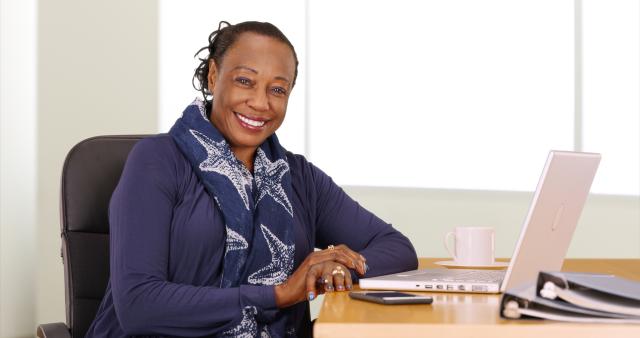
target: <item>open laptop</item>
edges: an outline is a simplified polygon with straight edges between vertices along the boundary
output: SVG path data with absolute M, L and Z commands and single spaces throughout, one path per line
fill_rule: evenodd
M 516 247 L 507 270 L 433 269 L 416 270 L 376 277 L 360 279 L 359 284 L 362 289 L 400 290 L 450 292 L 498 293 L 523 283 L 536 281 L 538 271 L 545 270 L 555 271 L 560 270 L 600 161 L 600 154 L 559 151 L 550 151 Z

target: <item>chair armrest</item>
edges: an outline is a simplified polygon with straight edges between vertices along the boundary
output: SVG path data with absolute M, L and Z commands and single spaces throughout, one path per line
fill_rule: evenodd
M 72 338 L 69 330 L 65 323 L 57 322 L 59 323 L 52 323 L 42 324 L 38 326 L 37 331 L 37 337 L 42 338 Z

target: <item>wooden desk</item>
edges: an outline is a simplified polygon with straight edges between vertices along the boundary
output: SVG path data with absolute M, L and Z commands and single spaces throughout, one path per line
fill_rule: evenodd
M 532 320 L 504 320 L 499 316 L 500 295 L 463 294 L 459 293 L 428 293 L 434 297 L 433 305 L 403 305 L 389 306 L 353 300 L 349 298 L 347 292 L 333 292 L 325 295 L 323 304 L 314 328 L 315 338 L 362 337 L 504 337 L 534 338 L 571 337 L 603 337 L 607 338 L 622 337 L 640 337 L 640 325 L 582 324 Z M 567 259 L 563 267 L 563 271 L 608 273 L 635 280 L 640 280 L 640 259 Z M 432 263 L 440 259 L 420 259 L 420 268 L 437 267 Z

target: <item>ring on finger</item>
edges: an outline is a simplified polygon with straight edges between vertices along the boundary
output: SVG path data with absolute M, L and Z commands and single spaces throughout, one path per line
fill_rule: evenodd
M 337 268 L 332 271 L 332 275 L 341 274 L 339 275 L 345 276 L 345 274 L 344 270 L 343 270 L 339 267 Z

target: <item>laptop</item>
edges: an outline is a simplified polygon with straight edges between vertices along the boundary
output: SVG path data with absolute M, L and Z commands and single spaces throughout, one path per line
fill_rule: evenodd
M 601 158 L 600 154 L 562 151 L 550 151 L 513 255 L 506 270 L 438 269 L 423 269 L 370 278 L 360 279 L 359 286 L 363 289 L 424 291 L 447 292 L 498 293 L 527 282 L 534 282 L 540 270 L 555 271 L 560 270 L 587 197 L 594 177 Z

